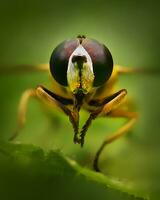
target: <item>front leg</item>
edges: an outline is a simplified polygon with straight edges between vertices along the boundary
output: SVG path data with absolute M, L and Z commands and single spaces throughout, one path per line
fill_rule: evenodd
M 31 97 L 35 97 L 42 101 L 50 102 L 51 105 L 60 108 L 69 118 L 71 122 L 74 129 L 75 135 L 78 134 L 78 122 L 77 117 L 68 107 L 67 109 L 67 105 L 71 105 L 73 104 L 73 100 L 71 99 L 65 98 L 58 95 L 50 91 L 42 86 L 38 86 L 37 88 L 33 89 L 29 89 L 24 92 L 21 97 L 18 110 L 18 118 L 16 131 L 14 133 L 9 139 L 11 141 L 15 139 L 20 131 L 24 126 L 26 119 L 26 115 L 28 103 Z
M 54 100 L 57 106 L 68 116 L 74 130 L 74 137 L 73 139 L 74 143 L 79 143 L 78 133 L 79 131 L 79 113 L 77 109 L 76 108 L 72 110 L 71 110 L 66 106 L 68 105 L 72 105 L 74 108 L 74 101 L 72 99 L 68 99 L 57 95 L 42 86 L 39 86 L 37 89 L 37 94 L 40 98 L 41 99 L 46 99 L 48 101 L 54 102 L 52 101 Z
M 88 119 L 85 124 L 82 128 L 80 136 L 80 141 L 82 148 L 84 144 L 84 139 L 88 129 L 94 119 L 96 119 L 105 109 L 105 114 L 109 113 L 110 112 L 116 108 L 118 106 L 119 106 L 125 96 L 126 96 L 127 92 L 124 88 L 116 93 L 102 100 L 98 100 L 100 99 L 90 101 L 89 104 L 90 105 L 98 107 L 96 110 L 91 113 Z

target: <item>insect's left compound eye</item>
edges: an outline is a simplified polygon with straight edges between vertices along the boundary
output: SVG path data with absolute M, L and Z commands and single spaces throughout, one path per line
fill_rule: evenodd
M 112 56 L 108 48 L 104 45 L 95 40 L 91 39 L 85 39 L 82 44 L 83 46 L 86 50 L 90 56 L 92 60 L 93 65 L 93 69 L 95 78 L 94 79 L 93 86 L 95 86 L 95 87 L 103 85 L 110 77 L 112 73 L 113 67 L 113 61 Z
M 66 86 L 68 85 L 67 80 L 67 74 L 68 62 L 69 58 L 73 52 L 77 47 L 79 45 L 79 41 L 77 39 L 73 39 L 71 40 L 67 40 L 63 42 L 56 47 L 52 53 L 50 60 L 50 70 L 52 75 L 56 81 L 60 84 L 64 86 Z

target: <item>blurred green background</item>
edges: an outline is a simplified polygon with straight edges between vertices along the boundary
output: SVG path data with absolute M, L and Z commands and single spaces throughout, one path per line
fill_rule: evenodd
M 37 0 L 33 1 L 15 0 L 0 1 L 0 66 L 20 64 L 29 64 L 48 63 L 52 51 L 58 43 L 66 39 L 75 37 L 79 34 L 84 34 L 90 38 L 94 38 L 103 43 L 109 48 L 113 55 L 114 63 L 126 66 L 153 68 L 159 68 L 159 60 L 160 56 L 159 49 L 160 23 L 160 6 L 158 2 L 154 1 L 150 2 L 144 1 L 111 1 L 105 0 L 83 1 L 47 1 Z M 134 74 L 120 77 L 118 88 L 126 88 L 129 96 L 133 98 L 136 103 L 136 107 L 140 114 L 140 118 L 131 135 L 116 142 L 107 149 L 105 151 L 101 157 L 100 165 L 105 175 L 109 175 L 125 182 L 129 181 L 134 184 L 134 190 L 154 199 L 159 199 L 160 195 L 160 162 L 159 158 L 160 150 L 160 108 L 159 104 L 160 100 L 160 74 Z M 16 140 L 23 144 L 32 144 L 42 148 L 46 152 L 49 150 L 58 150 L 64 155 L 76 160 L 81 165 L 91 169 L 94 156 L 97 149 L 105 136 L 120 126 L 124 120 L 97 119 L 89 130 L 86 139 L 85 147 L 82 150 L 78 145 L 74 145 L 72 141 L 73 133 L 72 127 L 69 123 L 67 118 L 57 111 L 47 109 L 35 100 L 31 100 L 29 104 L 29 109 L 27 115 L 27 123 L 24 129 Z M 0 138 L 3 144 L 13 132 L 16 126 L 16 120 L 17 108 L 20 96 L 25 89 L 34 87 L 41 83 L 46 86 L 50 86 L 50 80 L 47 73 L 26 73 L 17 74 L 10 73 L 6 74 L 0 74 L 0 103 L 1 107 L 0 124 Z M 107 197 L 105 191 L 97 186 L 92 187 L 92 183 L 83 184 L 83 179 L 79 184 L 77 184 L 75 195 L 80 193 L 76 190 L 78 187 L 82 189 L 81 195 L 86 193 L 86 199 L 88 199 L 93 190 L 97 195 L 92 196 L 96 199 L 101 195 L 101 199 Z M 28 174 L 19 166 L 22 171 L 14 176 L 15 186 L 17 183 L 17 190 L 21 180 L 26 180 Z M 1 189 L 6 192 L 11 189 L 11 184 L 6 184 L 11 180 L 9 175 L 6 182 Z M 43 186 L 42 182 L 36 189 L 41 191 L 43 187 L 45 191 L 49 184 L 53 184 L 46 181 Z M 34 197 L 45 199 L 53 199 L 49 191 L 47 196 Z M 41 173 L 35 175 L 33 171 L 32 181 L 33 176 L 37 176 L 35 184 L 39 183 Z M 88 117 L 87 113 L 82 112 L 82 123 Z M 107 194 L 110 199 L 121 198 L 116 194 L 115 195 Z M 14 170 L 10 170 L 5 166 L 5 173 L 14 173 Z M 56 199 L 65 198 L 66 192 L 60 198 L 56 192 Z M 59 191 L 53 187 L 51 191 Z M 27 183 L 31 183 L 29 181 L 23 186 L 27 188 Z M 63 179 L 63 185 L 67 184 Z M 58 187 L 61 192 L 61 185 Z M 6 198 L 10 199 L 10 195 Z

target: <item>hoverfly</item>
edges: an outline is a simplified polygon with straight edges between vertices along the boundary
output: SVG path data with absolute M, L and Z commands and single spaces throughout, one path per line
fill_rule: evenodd
M 124 110 L 124 107 L 128 106 L 127 101 L 123 101 L 127 94 L 127 90 L 124 88 L 118 91 L 114 91 L 114 86 L 119 75 L 125 73 L 130 73 L 139 71 L 139 69 L 126 68 L 117 65 L 113 65 L 113 61 L 112 56 L 108 48 L 104 45 L 93 39 L 89 39 L 82 35 L 74 39 L 67 40 L 59 44 L 53 51 L 50 60 L 50 71 L 53 81 L 53 88 L 58 88 L 58 93 L 52 89 L 52 91 L 41 85 L 33 89 L 26 90 L 22 95 L 19 106 L 18 113 L 18 124 L 16 133 L 9 139 L 12 140 L 16 137 L 18 133 L 25 123 L 26 109 L 30 97 L 36 97 L 40 100 L 44 100 L 57 107 L 68 117 L 70 122 L 73 126 L 74 134 L 73 140 L 75 144 L 79 144 L 83 147 L 85 140 L 85 136 L 90 125 L 91 125 L 92 121 L 99 117 L 122 117 L 128 119 L 126 123 L 119 129 L 109 137 L 104 140 L 97 152 L 94 159 L 93 166 L 96 171 L 100 171 L 98 164 L 99 158 L 103 150 L 106 146 L 127 133 L 133 126 L 136 123 L 138 116 L 137 112 L 131 111 L 130 108 Z M 88 118 L 80 131 L 79 129 L 79 121 L 80 117 L 79 113 L 80 109 L 85 109 L 89 114 Z M 48 69 L 48 65 L 40 65 L 37 67 L 41 70 Z

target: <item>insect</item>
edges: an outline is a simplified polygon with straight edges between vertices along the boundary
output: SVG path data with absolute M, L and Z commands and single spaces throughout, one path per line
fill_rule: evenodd
M 28 101 L 29 101 L 30 97 L 36 97 L 40 100 L 48 101 L 51 104 L 58 107 L 68 118 L 73 127 L 74 133 L 73 140 L 75 144 L 79 144 L 83 147 L 85 141 L 85 137 L 88 129 L 94 120 L 99 117 L 120 117 L 128 119 L 126 123 L 119 129 L 109 137 L 106 138 L 102 143 L 95 156 L 93 166 L 96 171 L 100 171 L 99 166 L 99 159 L 103 150 L 106 146 L 127 133 L 133 126 L 136 123 L 138 116 L 137 112 L 131 111 L 130 108 L 124 109 L 124 107 L 128 106 L 127 101 L 123 101 L 127 94 L 127 90 L 124 88 L 118 91 L 114 91 L 114 86 L 120 74 L 130 73 L 138 71 L 138 69 L 125 68 L 121 66 L 117 66 L 113 64 L 112 56 L 108 48 L 104 45 L 93 39 L 90 39 L 82 35 L 81 35 L 74 39 L 67 40 L 59 44 L 53 51 L 50 60 L 50 72 L 54 82 L 53 87 L 59 92 L 55 92 L 53 88 L 52 91 L 41 85 L 33 89 L 26 90 L 22 95 L 19 106 L 18 113 L 18 123 L 17 130 L 10 140 L 13 140 L 24 125 Z M 89 114 L 88 118 L 80 131 L 79 129 L 79 122 L 80 118 L 79 111 L 84 108 Z M 47 69 L 46 65 L 39 65 L 38 69 Z

